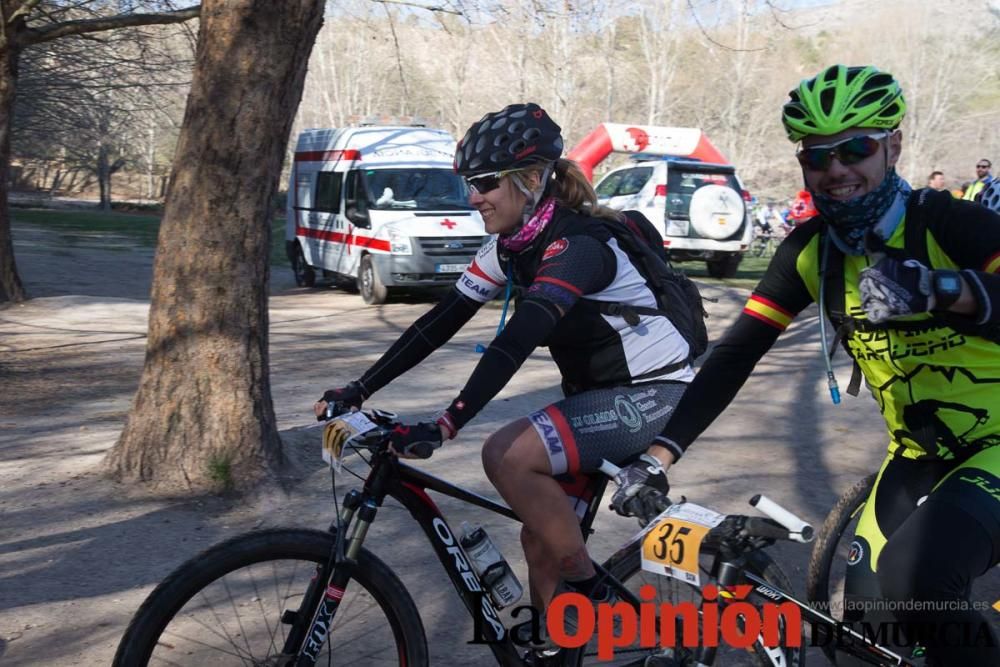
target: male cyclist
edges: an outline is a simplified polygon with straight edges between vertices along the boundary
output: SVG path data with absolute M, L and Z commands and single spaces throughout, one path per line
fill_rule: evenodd
M 1000 561 L 1000 346 L 1000 217 L 990 209 L 928 189 L 915 191 L 894 171 L 903 145 L 899 125 L 907 108 L 899 84 L 891 75 L 873 68 L 835 65 L 798 85 L 784 106 L 781 118 L 789 138 L 800 145 L 796 155 L 819 215 L 794 230 L 783 243 L 734 324 L 708 358 L 649 453 L 675 461 L 731 401 L 758 361 L 797 314 L 814 300 L 824 308 L 878 404 L 888 427 L 889 450 L 858 526 L 855 545 L 862 556 L 848 568 L 848 595 L 896 601 L 894 614 L 913 642 L 918 625 L 932 624 L 935 631 L 917 639 L 941 665 L 1000 665 L 1000 647 L 983 614 L 967 605 L 970 583 Z M 663 468 L 637 463 L 624 469 L 613 503 L 617 510 L 630 498 L 668 488 Z

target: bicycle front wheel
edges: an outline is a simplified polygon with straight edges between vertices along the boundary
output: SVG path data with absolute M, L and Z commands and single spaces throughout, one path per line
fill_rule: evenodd
M 154 589 L 134 616 L 119 645 L 113 665 L 119 667 L 154 665 L 229 665 L 276 666 L 294 663 L 282 651 L 296 614 L 285 614 L 286 610 L 311 617 L 311 612 L 299 608 L 319 566 L 329 563 L 335 545 L 335 535 L 318 531 L 279 529 L 245 534 L 211 548 L 180 566 Z M 428 652 L 423 627 L 415 605 L 396 575 L 375 556 L 363 549 L 355 565 L 350 566 L 350 581 L 318 657 L 316 665 L 428 665 Z
M 812 551 L 807 576 L 806 591 L 808 601 L 827 611 L 837 621 L 843 620 L 843 606 L 847 564 L 851 557 L 852 541 L 859 520 L 876 479 L 876 474 L 872 474 L 860 480 L 844 493 L 830 512 L 818 533 Z M 824 650 L 833 660 L 832 649 L 824 646 Z
M 675 606 L 682 603 L 692 603 L 700 609 L 704 601 L 701 594 L 702 589 L 673 578 L 669 578 L 642 570 L 638 551 L 611 567 L 610 573 L 637 597 L 644 601 L 648 599 L 639 596 L 641 586 L 650 585 L 657 593 L 651 602 L 659 608 L 664 604 Z M 784 628 L 780 637 L 780 647 L 767 649 L 758 642 L 745 649 L 727 645 L 720 639 L 714 660 L 708 664 L 728 666 L 768 666 L 779 664 L 789 667 L 803 667 L 805 660 L 804 643 L 800 637 L 799 646 L 788 646 L 787 632 Z M 612 665 L 619 666 L 668 665 L 672 667 L 686 667 L 697 664 L 695 649 L 663 647 L 642 648 L 635 646 L 616 649 L 613 660 L 609 662 L 598 659 L 596 639 L 588 644 L 580 657 L 579 665 Z M 792 588 L 786 575 L 767 553 L 759 551 L 748 555 L 745 570 L 751 572 L 782 591 L 791 592 Z M 701 585 L 715 583 L 710 574 L 713 556 L 703 554 L 700 558 Z M 759 608 L 767 600 L 753 591 L 745 600 Z M 698 626 L 703 627 L 703 618 L 698 618 Z M 768 652 L 774 653 L 773 657 L 768 656 Z M 744 580 L 737 584 L 749 583 Z

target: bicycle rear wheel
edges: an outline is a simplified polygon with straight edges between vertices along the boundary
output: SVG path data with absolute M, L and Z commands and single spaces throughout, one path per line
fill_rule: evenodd
M 748 252 L 751 256 L 758 257 L 769 256 L 770 242 L 770 236 L 757 235 L 752 240 Z
M 638 598 L 640 587 L 649 584 L 656 590 L 655 605 L 692 602 L 700 609 L 703 601 L 700 588 L 673 578 L 669 578 L 642 570 L 639 552 L 633 554 L 611 567 L 610 573 Z M 691 649 L 666 650 L 659 648 L 641 648 L 634 646 L 616 650 L 613 661 L 601 661 L 597 655 L 597 640 L 586 645 L 577 665 L 656 666 L 685 667 L 696 664 Z M 780 641 L 782 646 L 775 649 L 766 649 L 758 643 L 747 649 L 734 648 L 720 641 L 713 664 L 727 666 L 748 666 L 781 664 L 787 667 L 803 667 L 805 660 L 804 639 L 797 648 L 786 646 L 784 630 Z M 767 553 L 758 551 L 748 555 L 746 569 L 782 591 L 791 592 L 792 588 L 787 576 Z M 714 557 L 706 554 L 700 557 L 701 585 L 715 583 L 709 574 Z M 768 600 L 753 592 L 745 600 L 758 607 Z M 775 661 L 768 657 L 766 651 L 776 652 Z M 749 583 L 743 579 L 739 584 Z
M 279 529 L 241 535 L 211 548 L 180 566 L 155 588 L 136 613 L 121 640 L 113 665 L 117 667 L 152 665 L 236 665 L 275 666 L 289 664 L 281 649 L 292 626 L 281 619 L 285 610 L 297 611 L 319 565 L 328 562 L 334 549 L 335 535 L 318 531 Z M 428 654 L 422 622 L 412 599 L 394 573 L 371 553 L 362 549 L 355 566 L 350 566 L 350 580 L 316 665 L 428 665 Z

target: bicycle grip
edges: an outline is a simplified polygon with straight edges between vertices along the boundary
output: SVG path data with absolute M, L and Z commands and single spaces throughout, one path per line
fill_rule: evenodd
M 612 479 L 617 476 L 621 468 L 610 462 L 605 459 L 602 459 L 601 464 L 599 470 Z
M 325 409 L 322 414 L 317 416 L 317 421 L 328 421 L 351 411 L 351 407 L 342 401 L 328 401 Z
M 406 448 L 406 453 L 421 459 L 429 459 L 432 455 L 435 448 L 432 442 L 426 441 L 420 441 L 412 444 Z
M 788 539 L 799 542 L 808 543 L 812 541 L 814 536 L 814 530 L 812 526 L 765 496 L 758 494 L 749 499 L 750 504 L 769 517 L 789 530 Z

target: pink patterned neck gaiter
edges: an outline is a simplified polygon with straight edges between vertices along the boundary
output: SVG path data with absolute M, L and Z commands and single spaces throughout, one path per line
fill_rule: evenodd
M 538 206 L 531 218 L 514 234 L 506 237 L 500 236 L 500 243 L 503 248 L 514 253 L 520 252 L 529 246 L 532 242 L 545 228 L 553 216 L 555 204 L 555 198 L 549 197 Z

